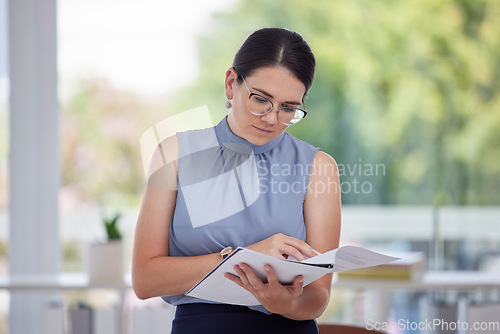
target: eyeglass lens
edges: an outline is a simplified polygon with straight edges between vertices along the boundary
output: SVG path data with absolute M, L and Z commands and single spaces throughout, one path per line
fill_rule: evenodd
M 257 95 L 252 95 L 248 101 L 248 110 L 257 115 L 263 115 L 268 113 L 273 106 L 271 102 L 264 98 Z M 300 109 L 289 107 L 285 107 L 281 109 L 280 108 L 278 114 L 278 118 L 280 122 L 287 125 L 291 125 L 296 123 L 301 120 L 304 116 L 304 112 Z

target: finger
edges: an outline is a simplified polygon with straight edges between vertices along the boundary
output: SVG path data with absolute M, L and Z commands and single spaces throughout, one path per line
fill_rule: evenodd
M 242 269 L 239 265 L 235 265 L 234 268 L 233 268 L 238 275 L 241 282 L 245 288 L 251 285 L 249 282 L 245 272 Z
M 280 248 L 280 252 L 287 255 L 288 256 L 292 256 L 299 261 L 302 261 L 306 259 L 303 253 L 293 246 L 286 244 Z
M 285 236 L 285 243 L 295 248 L 301 253 L 304 254 L 301 256 L 304 260 L 305 258 L 303 255 L 305 255 L 309 257 L 313 257 L 317 255 L 317 253 L 310 245 L 303 241 L 299 239 L 293 237 L 287 236 Z
M 272 287 L 276 287 L 281 284 L 278 279 L 274 271 L 270 265 L 265 265 L 264 268 L 266 272 L 268 284 Z
M 264 288 L 264 284 L 260 278 L 258 277 L 250 266 L 244 263 L 241 263 L 240 266 L 246 276 L 246 278 L 251 286 L 255 289 L 260 289 Z
M 241 263 L 240 265 L 238 265 L 234 266 L 234 270 L 236 271 L 239 276 L 240 282 L 241 282 L 240 286 L 251 293 L 253 294 L 257 293 L 255 288 L 249 280 L 249 279 L 246 272 L 242 269 Z M 246 267 L 250 268 L 249 266 Z
M 292 292 L 295 297 L 299 296 L 303 291 L 303 277 L 304 276 L 300 275 L 295 278 L 294 283 L 292 286 Z
M 229 273 L 225 273 L 224 276 L 226 278 L 232 281 L 238 285 L 242 287 L 244 287 L 244 286 L 240 278 L 237 276 L 233 274 Z

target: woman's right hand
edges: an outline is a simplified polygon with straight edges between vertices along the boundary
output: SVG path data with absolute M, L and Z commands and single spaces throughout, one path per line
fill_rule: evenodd
M 300 261 L 307 259 L 304 255 L 311 257 L 315 256 L 319 253 L 315 252 L 312 247 L 302 240 L 279 233 L 247 247 L 245 248 L 261 253 L 270 255 L 282 259 L 286 259 L 291 256 Z

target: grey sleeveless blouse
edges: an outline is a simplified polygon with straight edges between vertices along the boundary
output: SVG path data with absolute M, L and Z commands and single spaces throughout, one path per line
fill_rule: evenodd
M 278 137 L 263 145 L 255 145 L 233 134 L 225 117 L 216 127 L 177 133 L 179 149 L 178 170 L 178 189 L 176 206 L 170 226 L 169 249 L 169 256 L 194 256 L 220 252 L 224 247 L 231 246 L 235 248 L 248 246 L 278 233 L 282 233 L 306 241 L 306 233 L 303 214 L 303 204 L 307 191 L 310 173 L 314 157 L 319 149 L 284 132 Z M 161 297 L 167 302 L 173 305 L 201 302 L 211 302 L 181 295 Z M 261 306 L 251 308 L 266 312 Z

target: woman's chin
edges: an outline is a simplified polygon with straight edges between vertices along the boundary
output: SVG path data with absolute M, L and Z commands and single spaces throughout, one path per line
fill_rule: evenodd
M 262 137 L 260 136 L 248 136 L 246 140 L 252 144 L 261 146 L 266 144 L 275 138 Z

